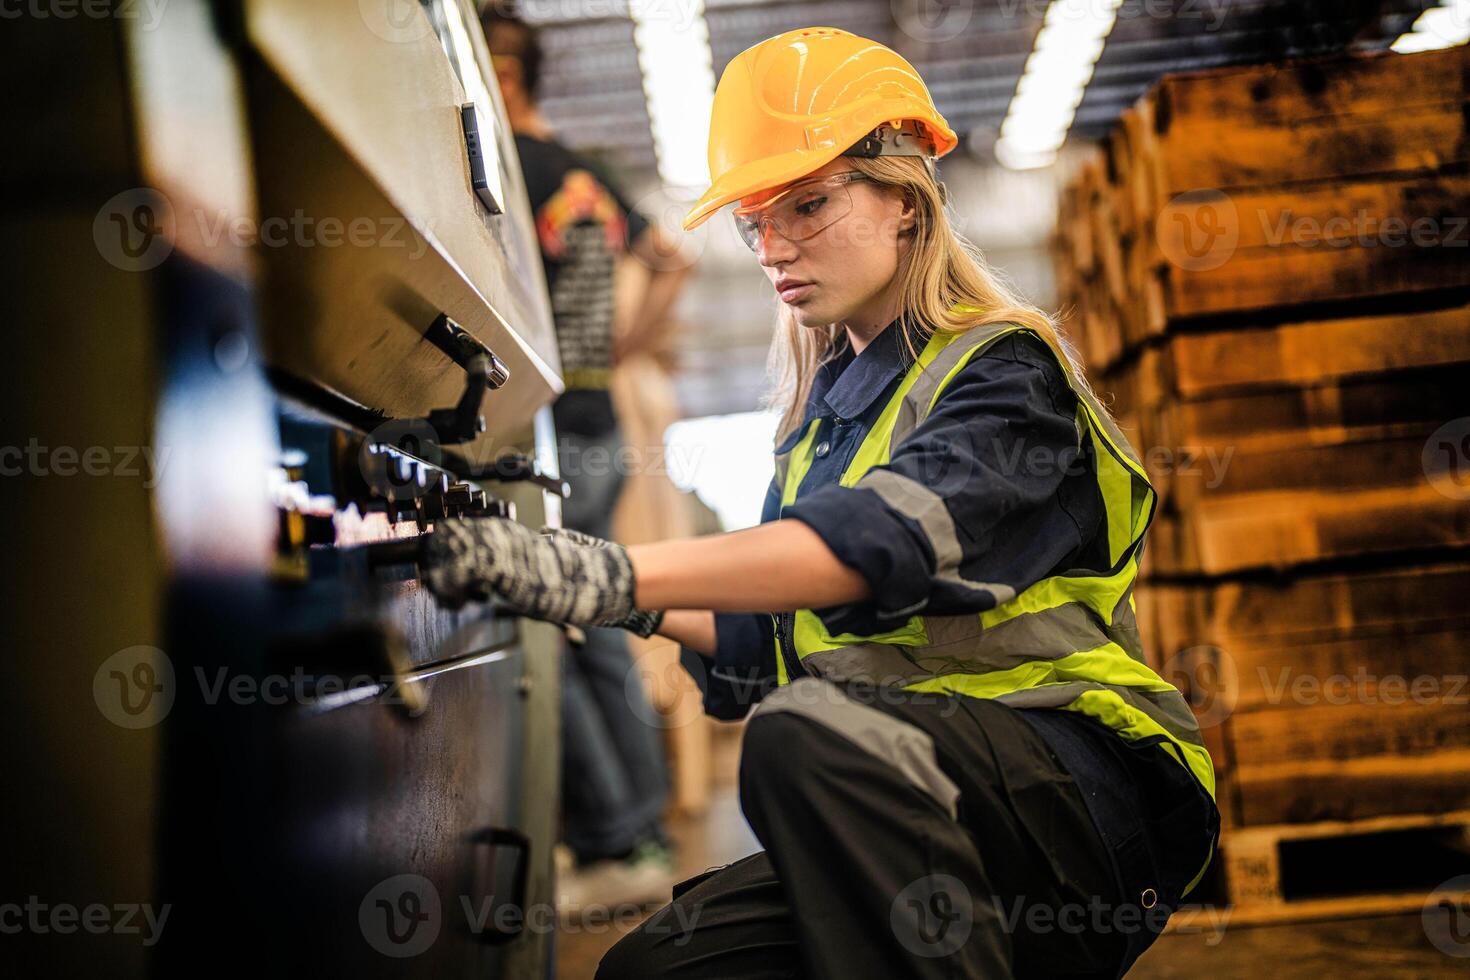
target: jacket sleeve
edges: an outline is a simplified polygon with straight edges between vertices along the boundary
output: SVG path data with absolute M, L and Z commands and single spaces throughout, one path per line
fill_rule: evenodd
M 1055 359 L 1038 339 L 1014 334 L 971 359 L 949 383 L 927 418 L 895 448 L 888 463 L 871 469 L 851 487 L 829 485 L 814 490 L 786 509 L 785 515 L 808 523 L 841 561 L 857 570 L 871 586 L 872 599 L 815 611 L 830 633 L 872 634 L 895 629 L 914 614 L 954 615 L 991 609 L 1061 568 L 1088 567 L 1102 514 L 1089 444 L 1083 444 L 1075 417 L 1077 401 Z
M 770 690 L 776 686 L 776 657 L 773 621 L 768 613 L 715 613 L 716 651 L 711 659 L 681 644 L 680 661 L 702 691 L 705 713 L 722 720 L 739 720 Z M 767 492 L 762 514 L 762 523 L 775 519 L 779 512 L 780 492 L 773 478 Z

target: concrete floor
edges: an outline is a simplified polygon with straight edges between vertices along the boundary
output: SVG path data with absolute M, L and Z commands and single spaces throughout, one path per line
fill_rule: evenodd
M 1133 980 L 1189 980 L 1269 977 L 1273 980 L 1332 980 L 1339 978 L 1470 978 L 1470 941 L 1460 948 L 1465 958 L 1452 958 L 1430 944 L 1417 914 L 1318 922 L 1262 926 L 1211 928 L 1202 920 L 1197 931 L 1162 936 L 1127 975 Z M 709 867 L 727 863 L 759 849 L 739 809 L 731 754 L 726 753 L 710 810 L 703 818 L 673 821 L 669 829 L 678 847 L 678 877 L 689 877 Z M 598 932 L 561 930 L 557 935 L 559 980 L 586 980 L 594 975 L 599 958 L 637 921 L 628 919 L 619 924 L 603 924 Z

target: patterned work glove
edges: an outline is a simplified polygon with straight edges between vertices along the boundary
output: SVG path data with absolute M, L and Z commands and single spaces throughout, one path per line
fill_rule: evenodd
M 632 612 L 635 585 L 632 566 L 625 549 L 610 542 L 600 548 L 587 545 L 560 534 L 538 534 L 511 519 L 491 518 L 438 520 L 422 561 L 424 582 L 443 604 L 456 609 L 467 601 L 497 594 L 522 613 L 537 619 L 579 626 L 622 626 Z
M 664 617 L 663 610 L 654 611 L 635 609 L 622 619 L 599 624 L 606 627 L 625 629 L 643 638 L 651 637 L 658 629 Z M 621 547 L 610 541 L 586 533 L 571 529 L 543 526 L 539 529 L 541 534 L 556 537 L 584 547 L 594 548 Z

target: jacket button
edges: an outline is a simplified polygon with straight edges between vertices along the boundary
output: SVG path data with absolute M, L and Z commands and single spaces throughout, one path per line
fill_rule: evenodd
M 831 446 L 829 441 L 823 441 L 816 447 L 815 454 L 818 457 L 825 457 L 830 452 Z

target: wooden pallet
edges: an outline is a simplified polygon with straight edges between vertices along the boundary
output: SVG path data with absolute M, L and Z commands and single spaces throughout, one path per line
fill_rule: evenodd
M 1229 902 L 1232 906 L 1230 925 L 1240 925 L 1416 912 L 1443 881 L 1463 872 L 1447 864 L 1426 868 L 1433 879 L 1399 887 L 1375 889 L 1382 881 L 1374 857 L 1397 849 L 1422 847 L 1462 858 L 1470 867 L 1470 809 L 1441 814 L 1389 816 L 1360 821 L 1236 828 L 1222 838 L 1219 859 L 1223 861 Z M 1352 848 L 1357 879 L 1367 890 L 1358 891 L 1340 864 L 1334 869 L 1338 891 L 1294 898 L 1294 891 L 1311 876 L 1306 850 L 1326 842 Z M 1461 902 L 1470 900 L 1470 891 L 1443 896 Z
M 1091 372 L 1100 372 L 1125 362 L 1134 351 L 1192 321 L 1276 315 L 1284 307 L 1312 308 L 1395 295 L 1408 302 L 1451 288 L 1470 289 L 1470 266 L 1463 261 L 1470 230 L 1460 223 L 1470 199 L 1470 48 L 1404 56 L 1375 54 L 1167 76 L 1128 110 L 1095 156 L 1086 160 L 1061 196 L 1056 255 L 1058 288 L 1063 307 L 1075 311 L 1067 324 Z M 1206 237 L 1212 245 L 1206 262 L 1195 251 Z M 1427 221 L 1426 231 L 1400 234 Z

